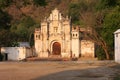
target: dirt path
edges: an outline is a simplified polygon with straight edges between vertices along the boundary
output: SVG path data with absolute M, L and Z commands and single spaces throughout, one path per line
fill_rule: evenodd
M 0 65 L 0 80 L 114 80 L 111 78 L 115 77 L 116 74 L 119 73 L 120 68 L 118 66 L 120 65 L 113 62 L 106 62 L 108 63 L 102 62 L 91 62 L 93 63 L 87 62 L 82 62 L 84 63 L 78 62 L 63 62 L 59 61 L 57 62 L 1 62 Z

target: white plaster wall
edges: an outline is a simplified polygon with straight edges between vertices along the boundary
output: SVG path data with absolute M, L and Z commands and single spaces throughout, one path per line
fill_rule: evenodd
M 26 53 L 25 57 L 27 58 L 28 57 L 34 56 L 34 55 L 32 51 L 32 49 L 28 48 L 26 48 Z
M 79 57 L 80 50 L 79 45 L 79 32 L 77 31 L 73 31 L 72 34 L 72 46 L 71 44 L 72 48 L 72 57 Z
M 35 50 L 37 55 L 41 53 L 40 52 L 42 51 L 42 45 L 40 40 L 35 40 Z
M 1 53 L 7 53 L 8 55 L 8 60 L 21 60 L 26 58 L 26 54 L 30 54 L 28 55 L 27 56 L 27 57 L 33 55 L 28 53 L 30 52 L 27 52 L 27 48 L 23 47 L 2 47 L 1 49 Z M 30 50 L 30 49 L 29 48 L 29 50 Z
M 24 47 L 20 47 L 18 48 L 19 54 L 18 52 L 19 56 L 18 54 L 18 60 L 21 60 L 26 58 L 26 48 Z
M 114 34 L 115 40 L 115 61 L 119 63 L 120 63 L 120 33 L 118 33 L 118 38 L 115 33 L 115 36 Z
M 89 57 L 94 58 L 94 52 L 95 54 L 94 50 L 95 52 L 94 47 L 94 43 L 88 40 L 82 40 L 81 43 L 81 57 Z
M 19 51 L 17 47 L 2 47 L 1 49 L 1 53 L 7 53 L 8 55 L 8 60 L 18 60 L 19 58 Z
M 79 57 L 79 39 L 72 39 L 72 56 L 75 57 Z
M 66 43 L 65 48 L 67 53 L 70 54 L 70 40 L 67 40 Z

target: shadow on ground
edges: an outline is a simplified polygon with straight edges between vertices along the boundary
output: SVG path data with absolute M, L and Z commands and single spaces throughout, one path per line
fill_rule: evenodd
M 114 66 L 111 66 L 111 68 L 117 69 L 117 72 L 115 74 L 114 80 L 120 80 L 120 64 L 118 64 Z
M 51 74 L 46 75 L 44 76 L 38 77 L 34 79 L 31 80 L 120 80 L 120 78 L 116 76 L 119 76 L 118 72 L 119 74 L 120 71 L 120 64 L 117 65 L 111 66 L 104 66 L 93 68 L 82 69 L 72 70 L 66 70 L 59 72 Z

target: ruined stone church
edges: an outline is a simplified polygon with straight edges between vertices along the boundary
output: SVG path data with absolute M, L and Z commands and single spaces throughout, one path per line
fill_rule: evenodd
M 56 55 L 64 58 L 65 56 L 65 58 L 78 57 L 76 58 L 83 57 L 90 57 L 94 58 L 95 54 L 95 52 L 94 43 L 92 41 L 84 39 L 84 37 L 82 40 L 81 36 L 82 36 L 80 33 L 84 32 L 84 29 L 79 27 L 76 27 L 72 26 L 71 21 L 71 19 L 66 16 L 67 17 L 63 17 L 59 10 L 57 9 L 53 9 L 51 13 L 48 18 L 46 18 L 41 22 L 41 26 L 40 28 L 36 28 L 34 34 L 35 47 L 35 51 L 38 57 L 48 57 L 54 55 Z

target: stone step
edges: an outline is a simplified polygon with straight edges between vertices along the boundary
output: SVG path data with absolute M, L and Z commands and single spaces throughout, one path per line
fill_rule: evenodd
M 62 58 L 61 55 L 50 55 L 49 58 Z
M 87 60 L 93 60 L 94 61 L 99 60 L 97 58 L 85 57 L 81 57 L 77 60 L 82 61 L 80 60 L 87 61 L 85 60 L 89 61 Z
M 50 55 L 49 57 L 45 58 L 35 57 L 27 58 L 24 60 L 29 61 L 97 61 L 99 59 L 95 58 L 86 57 L 74 58 L 70 58 L 72 59 L 68 58 L 63 58 L 59 55 Z

